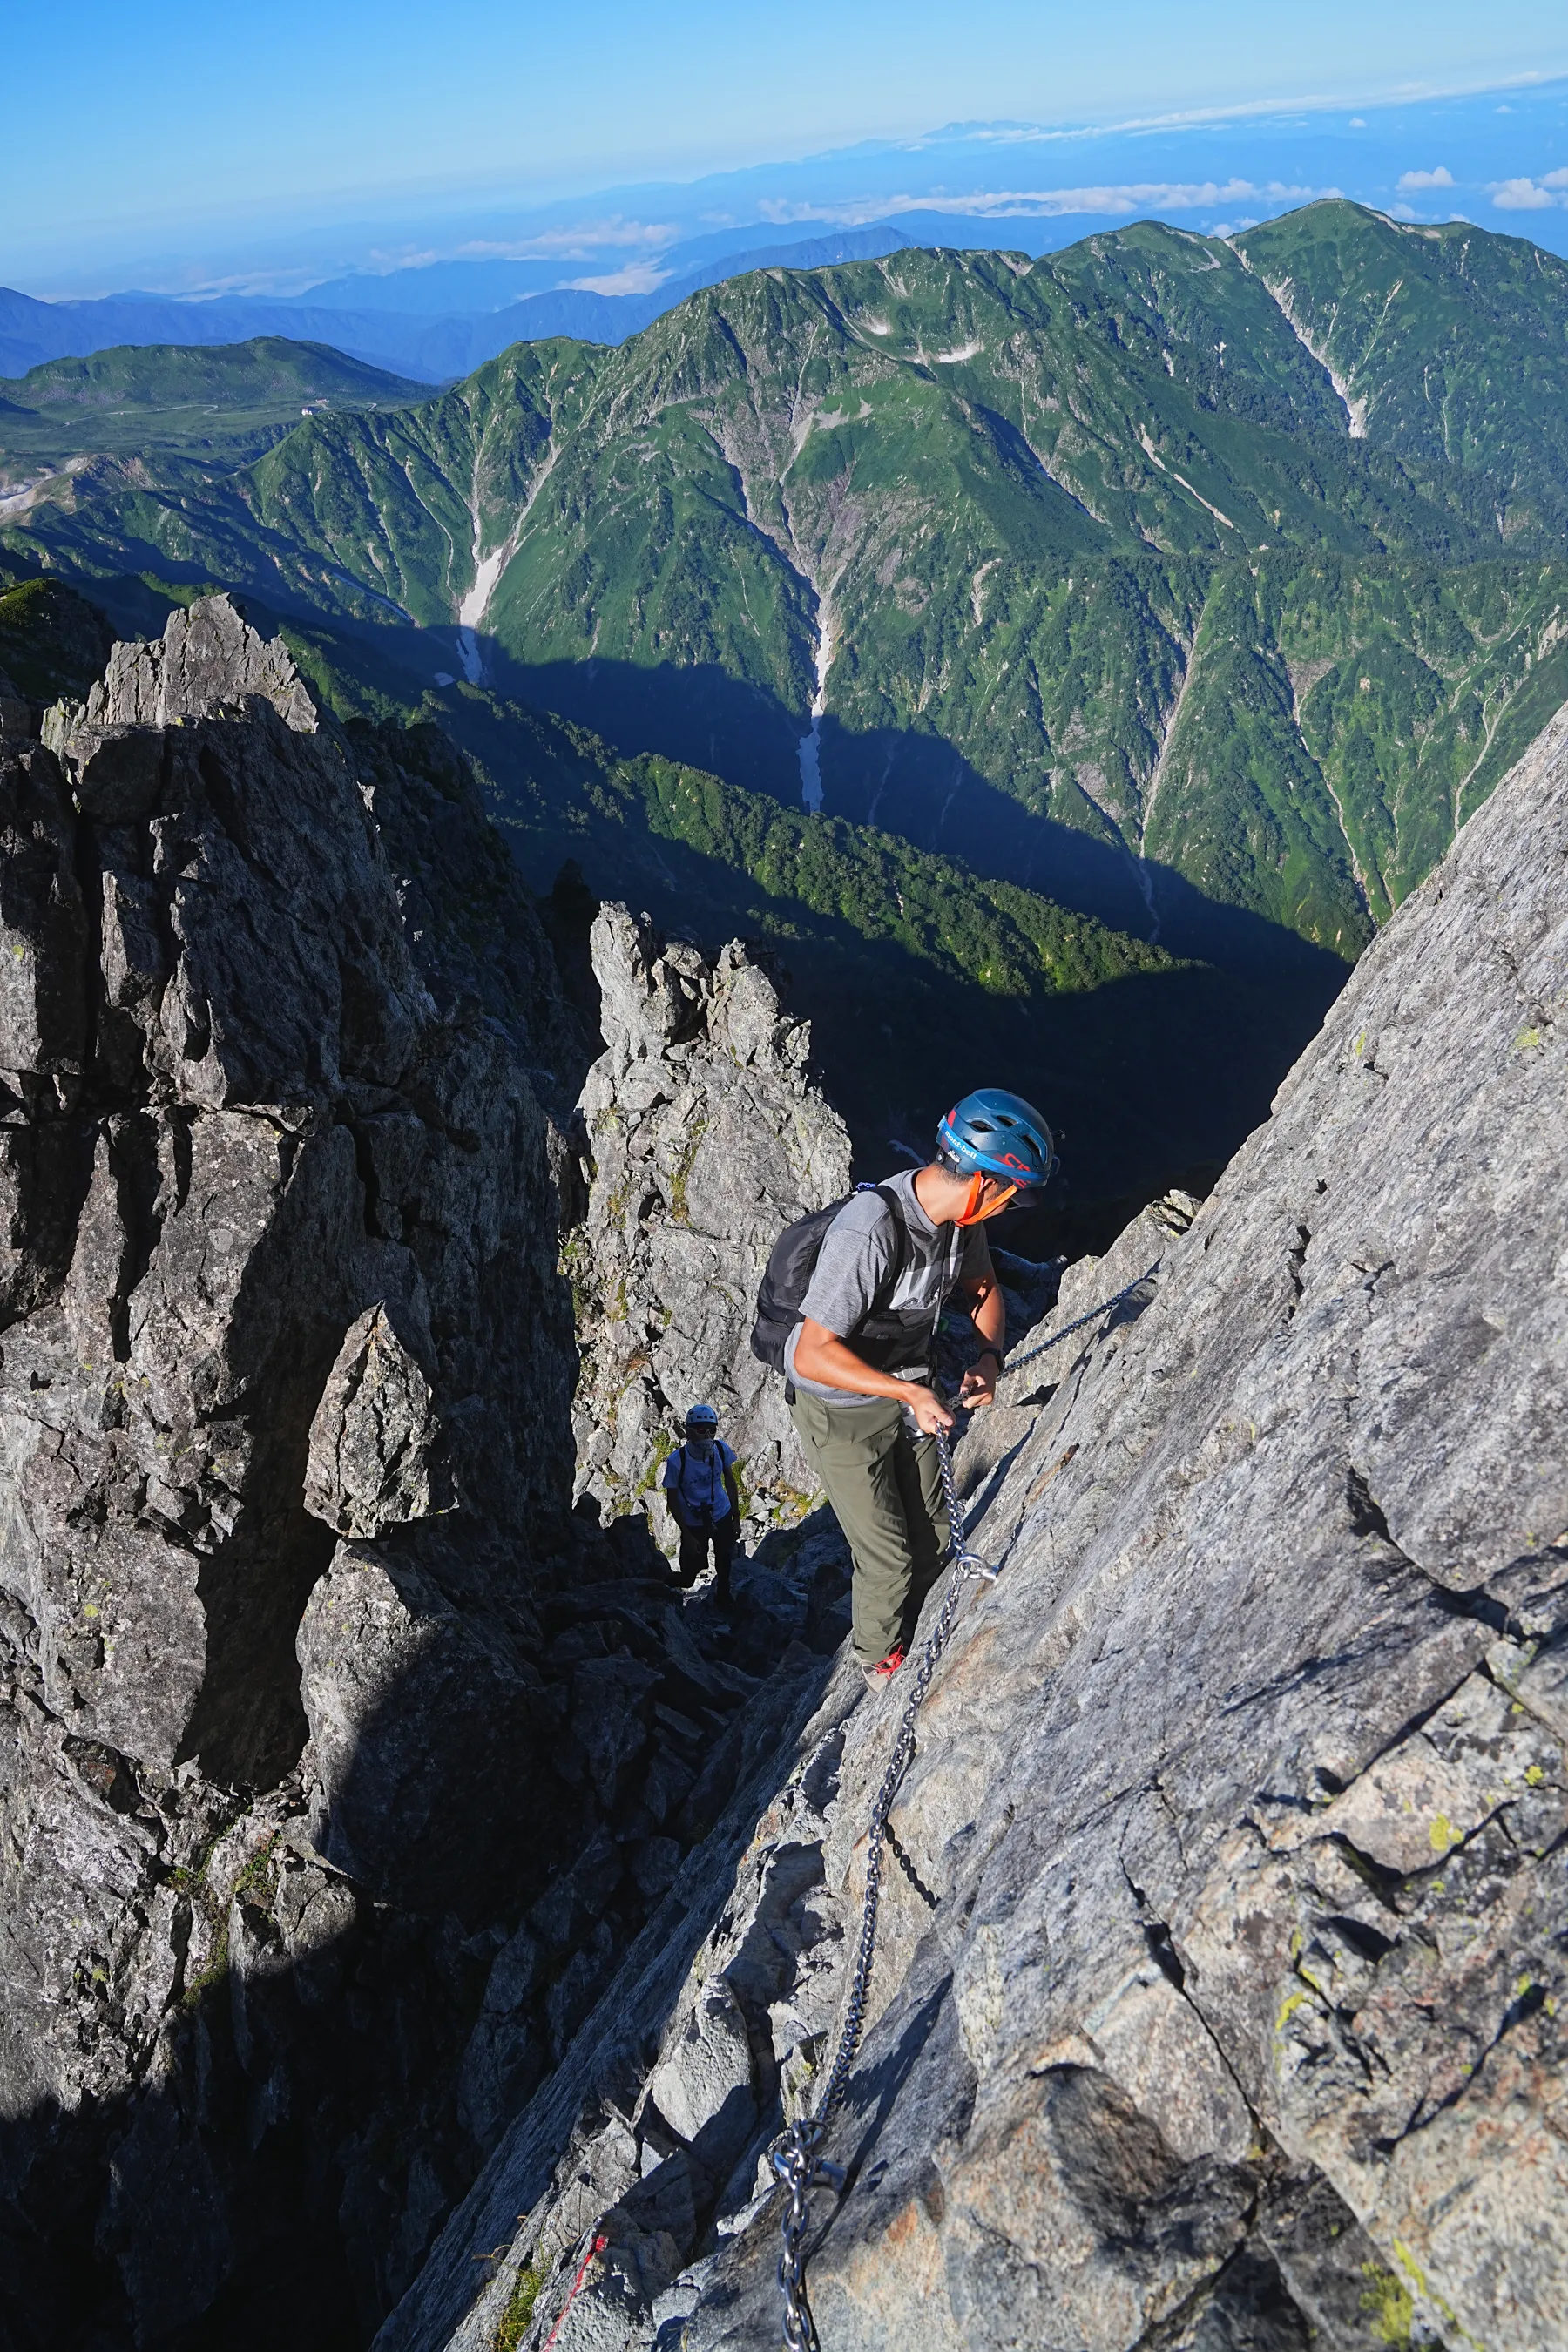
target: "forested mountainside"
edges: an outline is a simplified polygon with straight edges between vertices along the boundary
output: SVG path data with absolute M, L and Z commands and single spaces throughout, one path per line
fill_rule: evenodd
M 817 1058 L 866 1166 L 885 1165 L 891 1147 L 927 1134 L 946 1102 L 971 1082 L 976 1053 L 1050 1102 L 1070 1163 L 1055 1206 L 1020 1244 L 1047 1255 L 1103 1240 L 1136 1203 L 1179 1179 L 1203 1183 L 1266 1110 L 1274 1084 L 1320 1016 L 1328 991 L 1315 971 L 1261 979 L 1186 960 L 1008 882 L 984 880 L 960 860 L 919 849 L 900 835 L 803 811 L 656 754 L 620 758 L 588 730 L 479 688 L 427 698 L 390 665 L 365 660 L 363 645 L 319 624 L 284 632 L 323 709 L 337 711 L 360 740 L 435 714 L 468 753 L 521 869 L 545 894 L 542 910 L 592 1029 L 598 1000 L 587 966 L 587 933 L 598 898 L 625 898 L 664 928 L 716 947 L 739 935 L 772 954 L 798 1009 L 816 1022 Z M 71 587 L 45 577 L 0 591 L 0 664 L 38 711 L 58 697 L 82 699 L 104 667 L 115 634 L 101 613 Z M 158 600 L 135 582 L 134 596 L 155 611 Z M 108 600 L 122 609 L 129 591 L 121 582 Z
M 1203 1182 L 1266 1110 L 1275 1083 L 1318 1021 L 1330 990 L 1314 968 L 1261 978 L 1171 953 L 1010 881 L 984 879 L 961 859 L 918 848 L 897 831 L 807 813 L 657 753 L 618 759 L 587 731 L 478 689 L 465 688 L 444 716 L 479 769 L 524 872 L 549 891 L 544 915 L 570 955 L 597 898 L 624 898 L 663 926 L 716 945 L 735 935 L 766 943 L 786 973 L 792 1003 L 814 1022 L 814 1055 L 866 1169 L 887 1165 L 890 1146 L 910 1150 L 972 1078 L 977 1056 L 1052 1107 L 1070 1167 L 1048 1221 L 1020 1244 L 1046 1254 L 1104 1235 L 1104 1204 L 1141 1201 L 1182 1178 Z M 341 674 L 323 665 L 317 690 L 351 691 Z M 308 674 L 315 648 L 297 644 Z
M 875 824 L 1190 953 L 1237 946 L 1212 910 L 1231 908 L 1350 961 L 1568 691 L 1568 266 L 1528 245 L 1458 225 L 1416 230 L 1332 201 L 1225 242 L 1148 224 L 1047 257 L 913 251 L 818 272 L 764 269 L 697 295 L 618 350 L 561 341 L 520 346 L 435 400 L 397 411 L 310 418 L 249 466 L 172 471 L 105 458 L 34 487 L 3 518 L 11 551 L 85 575 L 220 582 L 357 631 L 424 682 L 447 669 L 592 725 L 626 752 L 658 752 L 783 799 L 798 796 L 808 728 L 828 812 Z

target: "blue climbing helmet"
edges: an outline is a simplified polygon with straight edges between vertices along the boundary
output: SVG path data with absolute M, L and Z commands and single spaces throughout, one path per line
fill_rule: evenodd
M 965 1096 L 941 1121 L 936 1138 L 939 1161 L 951 1173 L 961 1176 L 991 1175 L 1022 1192 L 1042 1189 L 1057 1171 L 1058 1163 L 1050 1129 L 1038 1111 L 1015 1093 L 997 1087 L 983 1087 Z
M 684 1426 L 687 1435 L 695 1437 L 712 1436 L 717 1431 L 719 1417 L 714 1408 L 709 1403 L 697 1403 L 690 1407 L 686 1415 Z

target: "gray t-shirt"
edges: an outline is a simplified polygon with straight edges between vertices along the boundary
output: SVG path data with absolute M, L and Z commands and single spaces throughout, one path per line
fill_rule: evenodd
M 912 1341 L 910 1363 L 897 1367 L 894 1378 L 923 1379 L 930 1362 L 930 1338 L 939 1307 L 957 1285 L 993 1276 L 988 1242 L 981 1227 L 935 1226 L 920 1205 L 914 1188 L 917 1171 L 905 1171 L 884 1181 L 899 1199 L 908 1236 L 903 1270 L 889 1296 L 879 1298 L 878 1286 L 897 1261 L 897 1238 L 891 1228 L 891 1212 L 875 1191 L 856 1194 L 840 1212 L 826 1233 L 800 1311 L 840 1339 L 847 1338 L 871 1310 L 922 1310 L 928 1315 L 927 1338 Z M 798 1324 L 785 1345 L 785 1366 L 790 1379 L 800 1391 L 848 1410 L 884 1402 L 802 1378 L 795 1367 Z

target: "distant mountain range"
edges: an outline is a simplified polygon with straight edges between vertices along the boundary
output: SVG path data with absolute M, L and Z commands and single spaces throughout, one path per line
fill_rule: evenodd
M 0 499 L 34 473 L 83 454 L 186 452 L 194 457 L 222 455 L 236 464 L 258 455 L 310 414 L 333 408 L 373 409 L 427 399 L 428 386 L 385 373 L 328 346 L 266 337 L 231 345 L 118 347 L 83 358 L 58 359 L 40 364 L 17 380 L 0 382 Z
M 856 1061 L 858 1099 L 956 1053 L 938 967 L 967 1005 L 1088 992 L 1102 1003 L 1178 1003 L 1174 956 L 1201 959 L 1268 997 L 1187 998 L 1143 1074 L 1168 1147 L 1183 1094 L 1213 1086 L 1229 1038 L 1237 1087 L 1185 1136 L 1236 1134 L 1353 958 L 1568 693 L 1568 263 L 1465 225 L 1408 226 L 1333 200 L 1226 241 L 1145 223 L 1044 257 L 911 249 L 820 268 L 766 265 L 695 293 L 616 349 L 561 339 L 518 344 L 433 399 L 388 376 L 328 384 L 291 426 L 257 405 L 355 363 L 321 353 L 291 377 L 271 356 L 124 352 L 1 385 L 0 452 L 34 431 L 57 453 L 0 501 L 0 555 L 85 585 L 125 626 L 210 583 L 240 591 L 281 619 L 301 662 L 344 715 L 437 717 L 479 757 L 544 887 L 563 856 L 660 914 L 812 940 L 812 971 L 848 971 L 879 1019 L 834 1042 Z M 1087 1029 L 1059 1051 L 1030 1015 L 1015 1044 L 1016 1064 L 1093 1095 Z M 223 443 L 223 401 L 267 444 L 243 457 Z M 1104 1068 L 1136 1050 L 1107 1012 Z M 1176 1050 L 1197 1017 L 1208 1063 Z M 138 373 L 163 387 L 137 425 Z M 1074 911 L 1121 935 L 1071 931 Z
M 434 384 L 467 374 L 517 342 L 562 336 L 617 345 L 697 291 L 764 265 L 811 269 L 884 255 L 916 243 L 971 245 L 991 242 L 984 223 L 924 214 L 803 239 L 784 235 L 771 243 L 755 226 L 685 241 L 659 257 L 650 290 L 617 292 L 560 284 L 560 262 L 446 262 L 375 276 L 362 273 L 322 283 L 295 301 L 252 295 L 194 300 L 136 292 L 89 300 L 47 302 L 0 288 L 0 375 L 20 376 L 45 362 L 121 347 L 220 345 L 264 335 L 331 346 L 357 359 Z M 994 224 L 991 236 L 1005 241 L 1020 233 L 1018 223 Z M 1030 225 L 1050 244 L 1068 234 L 1043 222 Z
M 14 527 L 63 567 L 216 581 L 375 633 L 408 670 L 470 675 L 594 727 L 628 751 L 657 751 L 789 800 L 809 730 L 828 807 L 1193 952 L 1292 936 L 1351 959 L 1568 687 L 1568 264 L 1463 225 L 1410 230 L 1344 203 L 1322 203 L 1228 243 L 1146 224 L 1043 259 L 915 251 L 821 270 L 770 266 L 693 296 L 616 351 L 558 340 L 520 346 L 426 404 L 311 417 L 241 470 L 170 477 L 101 462 L 38 486 Z

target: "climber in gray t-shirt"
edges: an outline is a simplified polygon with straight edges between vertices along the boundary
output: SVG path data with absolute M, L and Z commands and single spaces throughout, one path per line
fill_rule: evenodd
M 854 1334 L 872 1310 L 906 1317 L 910 1326 L 908 1349 L 896 1364 L 884 1367 L 907 1380 L 923 1381 L 930 1371 L 931 1341 L 941 1307 L 956 1288 L 978 1297 L 994 1286 L 989 1244 L 977 1225 L 937 1224 L 922 1207 L 916 1187 L 919 1171 L 909 1171 L 890 1177 L 876 1190 L 855 1193 L 836 1218 L 822 1244 L 801 1309 L 802 1316 L 839 1338 Z M 840 1410 L 875 1410 L 883 1400 L 807 1377 L 796 1360 L 805 1321 L 797 1325 L 785 1346 L 785 1368 L 796 1391 L 825 1399 Z M 896 1195 L 904 1233 L 901 1245 L 884 1193 Z M 896 1281 L 884 1292 L 883 1286 L 895 1266 L 900 1267 Z
M 1022 1194 L 1037 1198 L 1057 1165 L 1048 1127 L 1031 1107 L 1005 1090 L 986 1088 L 966 1097 L 940 1124 L 935 1160 L 847 1201 L 827 1229 L 784 1351 L 794 1423 L 850 1544 L 854 1562 L 853 1640 L 869 1686 L 879 1688 L 897 1672 L 923 1596 L 935 1580 L 949 1538 L 933 1434 L 952 1425 L 953 1416 L 930 1385 L 935 1326 L 944 1300 L 955 1294 L 965 1299 L 983 1349 L 960 1387 L 959 1402 L 971 1408 L 991 1402 L 1001 1369 L 1005 1318 L 985 1238 L 976 1228 Z

